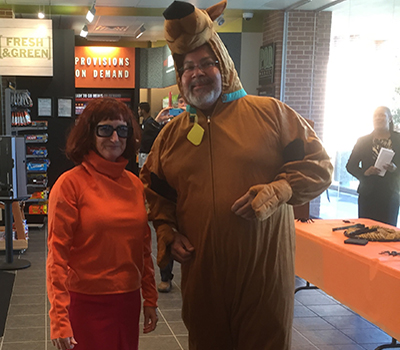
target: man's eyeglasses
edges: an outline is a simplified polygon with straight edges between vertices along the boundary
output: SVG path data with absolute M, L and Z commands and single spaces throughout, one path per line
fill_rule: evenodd
M 96 128 L 96 135 L 99 137 L 111 137 L 114 131 L 116 131 L 119 138 L 127 138 L 131 137 L 133 133 L 133 129 L 131 126 L 121 125 L 120 125 L 115 128 L 111 125 L 103 124 L 105 125 L 97 125 Z
M 218 60 L 216 60 L 208 59 L 198 64 L 189 63 L 185 63 L 179 70 L 179 72 L 181 75 L 193 73 L 196 67 L 203 72 L 205 72 L 219 64 Z

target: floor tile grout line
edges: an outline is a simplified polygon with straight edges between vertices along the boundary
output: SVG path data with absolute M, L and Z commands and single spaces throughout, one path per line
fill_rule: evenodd
M 294 330 L 296 332 L 304 339 L 313 346 L 314 346 L 316 350 L 320 350 L 320 348 L 310 340 L 307 338 L 300 332 L 292 326 L 292 330 Z
M 174 338 L 178 344 L 181 350 L 184 350 L 180 342 L 170 326 L 168 322 L 160 309 L 159 310 L 160 316 L 162 317 L 165 323 L 171 332 Z

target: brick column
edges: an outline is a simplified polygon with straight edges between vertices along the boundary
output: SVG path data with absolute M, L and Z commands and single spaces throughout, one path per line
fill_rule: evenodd
M 286 61 L 285 92 L 285 102 L 304 117 L 314 121 L 314 128 L 318 136 L 323 140 L 323 135 L 325 100 L 327 69 L 329 56 L 331 21 L 331 12 L 296 11 L 288 11 L 288 27 Z M 272 11 L 264 17 L 263 44 L 275 43 L 276 47 L 275 58 L 275 70 L 274 81 L 276 98 L 280 98 L 282 68 L 282 55 L 284 23 L 284 11 Z M 319 198 L 311 202 L 310 212 L 312 216 L 319 216 Z

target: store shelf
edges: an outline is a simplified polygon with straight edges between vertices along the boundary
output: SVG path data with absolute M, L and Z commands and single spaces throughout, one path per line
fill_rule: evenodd
M 47 173 L 47 170 L 27 170 L 26 172 L 27 174 L 38 173 L 43 173 L 41 174 Z
M 36 199 L 29 199 L 24 202 L 26 203 L 37 203 L 48 202 L 48 199 L 40 199 L 34 198 Z
M 75 98 L 75 102 L 89 102 L 97 98 L 97 97 L 95 98 Z M 112 98 L 119 101 L 126 102 L 130 102 L 131 100 L 131 98 L 117 97 L 110 97 Z
M 39 143 L 43 144 L 48 142 L 47 138 L 46 140 L 27 140 L 26 138 L 26 143 L 37 143 L 41 144 Z
M 47 158 L 47 155 L 26 155 L 26 158 L 29 159 L 43 159 Z
M 33 126 L 12 126 L 11 129 L 11 131 L 17 132 L 32 131 L 46 131 L 47 129 L 47 127 Z

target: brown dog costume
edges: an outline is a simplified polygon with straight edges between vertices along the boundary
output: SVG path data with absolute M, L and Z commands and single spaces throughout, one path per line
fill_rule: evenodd
M 153 221 L 158 237 L 158 264 L 162 267 L 169 261 L 171 244 L 177 232 L 186 236 L 196 250 L 190 262 L 182 264 L 182 317 L 189 331 L 189 349 L 197 350 L 290 350 L 294 296 L 294 254 L 295 250 L 293 205 L 301 204 L 315 198 L 330 185 L 332 166 L 327 155 L 315 133 L 306 121 L 288 106 L 275 99 L 247 95 L 243 89 L 229 54 L 213 28 L 212 20 L 221 14 L 226 5 L 224 1 L 204 11 L 186 3 L 175 1 L 165 12 L 165 36 L 174 57 L 176 72 L 182 66 L 185 54 L 204 44 L 209 44 L 218 59 L 222 80 L 222 93 L 212 114 L 207 116 L 193 106 L 166 125 L 157 138 L 141 172 L 150 209 L 149 219 Z M 231 211 L 232 203 L 249 191 L 256 195 L 252 205 L 258 219 L 246 220 Z M 199 144 L 194 146 L 187 137 L 197 119 L 205 134 Z M 182 93 L 181 79 L 177 72 L 177 83 Z

